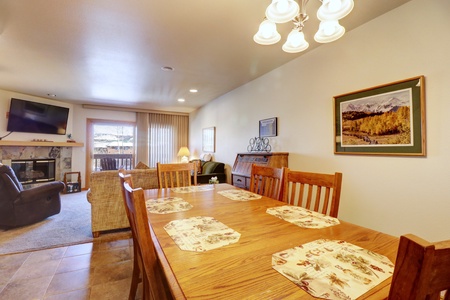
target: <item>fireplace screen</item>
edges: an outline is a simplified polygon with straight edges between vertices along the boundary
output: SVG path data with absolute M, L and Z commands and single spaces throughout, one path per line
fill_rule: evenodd
M 55 181 L 55 159 L 27 159 L 25 160 L 11 160 L 11 166 L 15 173 L 19 181 L 24 184 L 44 182 Z

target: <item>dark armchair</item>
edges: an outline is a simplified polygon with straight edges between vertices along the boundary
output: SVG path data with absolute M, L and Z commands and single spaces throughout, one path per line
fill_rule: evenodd
M 197 163 L 197 168 L 198 172 L 197 177 L 197 184 L 207 184 L 212 177 L 217 177 L 219 183 L 226 183 L 227 177 L 225 171 L 225 164 L 220 162 L 205 161 L 199 160 L 194 160 L 191 162 Z
M 51 182 L 47 184 L 24 190 L 22 185 L 18 180 L 13 170 L 8 166 L 0 164 L 0 226 L 5 227 L 15 227 L 27 225 L 40 221 L 48 217 L 59 213 L 61 208 L 60 197 L 60 193 L 64 188 L 64 184 L 59 181 Z

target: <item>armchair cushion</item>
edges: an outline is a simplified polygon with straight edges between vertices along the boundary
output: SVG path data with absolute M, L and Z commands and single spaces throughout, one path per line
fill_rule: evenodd
M 202 172 L 197 175 L 197 183 L 202 183 L 204 184 L 209 183 L 210 178 L 213 177 L 217 177 L 220 183 L 225 183 L 226 181 L 225 164 L 220 162 L 206 161 L 201 161 L 201 171 Z
M 207 161 L 202 164 L 202 174 L 205 175 L 215 173 L 224 173 L 224 163 Z

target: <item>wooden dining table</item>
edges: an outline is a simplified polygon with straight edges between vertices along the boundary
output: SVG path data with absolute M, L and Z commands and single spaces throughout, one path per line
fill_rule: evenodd
M 179 197 L 190 203 L 193 207 L 187 211 L 164 214 L 147 213 L 152 230 L 153 241 L 173 295 L 178 299 L 316 299 L 272 268 L 272 254 L 319 239 L 341 240 L 383 255 L 395 262 L 399 239 L 395 237 L 341 220 L 339 225 L 318 229 L 303 228 L 266 213 L 268 208 L 286 205 L 285 203 L 266 197 L 249 201 L 235 201 L 223 196 L 217 192 L 237 188 L 228 184 L 215 184 L 211 190 L 186 193 L 176 193 L 170 189 L 153 189 L 144 191 L 146 200 L 167 197 Z M 204 252 L 198 252 L 181 250 L 163 227 L 171 221 L 189 218 L 198 216 L 212 217 L 241 234 L 239 242 Z M 380 283 L 357 299 L 387 299 L 392 276 Z

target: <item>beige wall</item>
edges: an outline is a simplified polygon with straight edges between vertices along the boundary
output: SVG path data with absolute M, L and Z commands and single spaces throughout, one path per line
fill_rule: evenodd
M 65 107 L 69 108 L 69 114 L 67 128 L 66 132 L 71 134 L 73 126 L 73 105 L 66 103 L 62 102 L 39 97 L 32 96 L 15 92 L 0 90 L 0 138 L 9 133 L 6 131 L 7 125 L 7 120 L 6 115 L 9 111 L 11 98 L 16 98 L 30 101 L 34 101 L 47 104 Z M 33 134 L 27 133 L 13 132 L 4 140 L 25 141 L 30 141 L 33 139 L 45 139 L 50 141 L 59 142 L 64 142 L 68 139 L 66 135 L 44 134 Z
M 281 67 L 217 99 L 191 115 L 190 148 L 197 156 L 201 151 L 201 129 L 207 127 L 216 126 L 217 141 L 215 159 L 226 163 L 229 172 L 237 152 L 245 152 L 250 138 L 258 135 L 258 120 L 278 116 L 279 124 L 279 136 L 270 139 L 273 151 L 290 151 L 289 165 L 293 169 L 318 172 L 331 172 L 338 171 L 343 173 L 343 185 L 339 218 L 394 235 L 413 233 L 431 240 L 450 239 L 449 223 L 450 217 L 450 120 L 448 116 L 450 112 L 450 41 L 448 37 L 450 4 L 448 0 L 414 0 L 348 33 L 341 39 L 333 43 L 324 45 Z M 426 75 L 427 158 L 403 157 L 343 156 L 333 155 L 333 96 L 412 77 Z M 359 1 L 354 5 L 363 5 L 364 1 Z
M 136 114 L 132 112 L 111 111 L 94 109 L 86 109 L 79 105 L 73 105 L 65 102 L 49 100 L 45 98 L 37 97 L 9 91 L 0 90 L 0 136 L 4 136 L 8 133 L 6 130 L 7 125 L 6 112 L 9 112 L 10 99 L 14 97 L 21 99 L 51 104 L 59 106 L 69 107 L 69 119 L 67 129 L 67 133 L 71 133 L 73 139 L 86 145 L 86 122 L 88 118 L 95 119 L 117 120 L 124 121 L 135 122 Z M 15 132 L 4 139 L 12 141 L 29 141 L 33 139 L 46 139 L 50 141 L 63 142 L 67 141 L 67 136 L 63 135 L 56 135 L 24 133 Z M 86 147 L 74 147 L 72 150 L 72 171 L 81 171 L 82 177 L 82 186 L 85 187 L 85 179 L 86 169 L 85 165 L 86 151 Z

